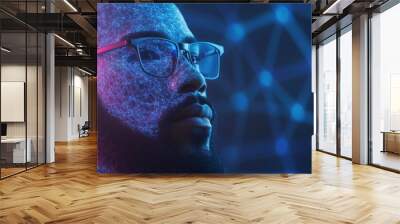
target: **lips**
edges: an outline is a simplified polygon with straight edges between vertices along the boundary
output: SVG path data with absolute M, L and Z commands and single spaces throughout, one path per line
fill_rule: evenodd
M 212 116 L 212 111 L 210 107 L 208 105 L 204 104 L 202 105 L 198 103 L 194 103 L 182 109 L 176 114 L 175 121 L 183 120 L 189 118 L 197 118 L 195 117 L 201 118 L 205 118 L 209 120 L 211 120 L 213 115 Z
M 211 127 L 211 122 L 210 122 L 213 116 L 213 114 L 211 108 L 206 104 L 205 104 L 194 103 L 189 105 L 178 111 L 175 117 L 174 121 L 176 122 L 183 123 L 187 123 L 192 125 L 201 126 L 206 126 Z

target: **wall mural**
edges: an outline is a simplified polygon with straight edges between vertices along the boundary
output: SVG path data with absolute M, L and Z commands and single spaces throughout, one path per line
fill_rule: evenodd
M 313 124 L 313 100 L 311 90 L 311 7 L 307 4 L 203 4 L 105 3 L 98 6 L 98 172 L 103 173 L 311 173 L 311 140 Z

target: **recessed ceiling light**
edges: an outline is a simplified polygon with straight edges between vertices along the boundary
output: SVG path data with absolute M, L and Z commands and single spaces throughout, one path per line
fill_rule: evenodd
M 65 43 L 73 48 L 75 48 L 75 45 L 74 45 L 70 42 L 60 36 L 56 34 L 53 35 Z
M 355 1 L 353 0 L 337 0 L 333 2 L 328 8 L 324 10 L 322 14 L 324 15 L 331 14 L 342 14 L 344 9 L 350 5 Z
M 89 72 L 78 67 L 78 71 L 79 70 L 84 73 L 90 76 L 94 75 L 93 74 Z
M 64 3 L 68 5 L 73 11 L 78 12 L 78 11 L 68 0 L 64 0 Z
M 1 47 L 1 49 L 0 47 L 1 51 L 3 51 L 7 53 L 10 53 L 12 51 L 4 47 Z

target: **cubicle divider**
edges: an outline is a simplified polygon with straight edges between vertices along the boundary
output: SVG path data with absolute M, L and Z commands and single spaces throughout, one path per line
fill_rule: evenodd
M 45 65 L 46 53 L 45 49 L 46 39 L 44 33 L 24 23 L 1 11 L 0 18 L 7 18 L 15 23 L 12 30 L 1 22 L 0 25 L 0 42 L 1 51 L 0 62 L 0 109 L 1 133 L 0 156 L 0 180 L 45 163 Z M 44 1 L 25 2 L 21 1 L 18 5 L 21 11 L 28 13 L 38 13 L 43 11 L 41 7 Z

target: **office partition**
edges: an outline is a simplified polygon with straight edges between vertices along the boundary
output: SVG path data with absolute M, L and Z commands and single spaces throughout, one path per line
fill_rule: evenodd
M 1 98 L 0 112 L 1 110 L 0 120 L 2 124 L 2 137 L 0 147 L 0 178 L 2 179 L 15 174 L 45 163 L 45 70 L 45 34 L 18 19 L 11 14 L 1 11 L 0 16 L 2 20 L 12 21 L 13 25 L 10 26 L 6 23 L 0 23 L 0 45 L 1 49 L 0 64 L 0 81 Z M 44 1 L 21 1 L 17 2 L 1 1 L 0 7 L 17 7 L 20 13 L 19 16 L 25 16 L 29 13 L 38 13 L 46 11 L 42 8 Z

